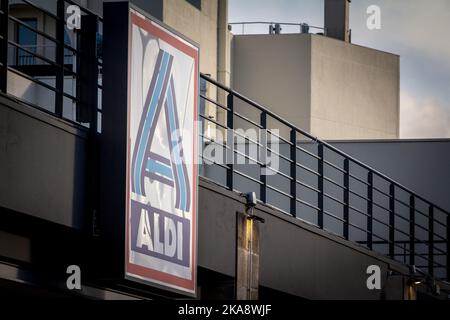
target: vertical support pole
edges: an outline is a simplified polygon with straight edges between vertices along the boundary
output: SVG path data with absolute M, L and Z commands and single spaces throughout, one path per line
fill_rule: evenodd
M 349 191 L 350 186 L 349 179 L 349 171 L 350 169 L 349 162 L 348 158 L 344 158 L 344 172 L 345 170 L 344 177 L 344 209 L 343 220 L 344 218 L 343 233 L 344 237 L 347 241 L 349 238 L 349 200 L 350 202 Z
M 55 85 L 56 92 L 55 93 L 55 113 L 58 117 L 62 117 L 63 113 L 63 104 L 64 100 L 63 96 L 64 88 L 64 45 L 65 23 L 65 4 L 64 0 L 57 0 L 57 15 L 58 19 L 56 21 L 56 38 L 57 42 L 56 47 L 56 62 L 58 65 L 56 74 Z
M 324 227 L 324 205 L 323 201 L 324 197 L 324 164 L 323 160 L 324 160 L 323 144 L 320 143 L 318 146 L 318 175 L 319 173 L 318 180 L 318 188 L 319 192 L 318 197 L 318 206 L 319 210 L 318 215 L 318 224 L 319 228 L 323 229 Z
M 297 215 L 297 209 L 296 211 L 297 205 L 297 131 L 293 128 L 292 127 L 290 136 L 291 148 L 291 162 L 292 160 L 290 173 L 291 179 L 291 184 L 290 188 L 291 194 L 291 203 L 290 207 L 292 216 L 296 217 Z
M 0 44 L 0 61 L 1 65 L 0 74 L 0 92 L 7 93 L 7 81 L 8 59 L 8 43 L 9 7 L 9 0 L 0 0 L 0 10 L 3 12 L 0 16 L 0 37 L 1 35 Z
M 81 54 L 76 55 L 77 76 L 76 80 L 77 88 L 76 95 L 78 99 L 76 106 L 76 120 L 81 123 L 89 123 L 89 130 L 90 134 L 89 145 L 89 160 L 86 179 L 87 183 L 86 189 L 88 190 L 90 207 L 92 214 L 92 225 L 93 235 L 99 234 L 98 225 L 98 215 L 100 204 L 98 200 L 100 192 L 99 187 L 100 176 L 99 175 L 99 142 L 97 137 L 98 127 L 98 81 L 97 44 L 97 29 L 98 21 L 96 16 L 89 14 L 82 16 L 81 21 L 83 28 L 79 31 L 79 51 Z
M 409 221 L 410 225 L 409 236 L 409 263 L 411 266 L 415 265 L 415 224 L 416 226 L 415 219 L 415 211 L 416 213 L 415 204 L 415 196 L 411 194 L 410 199 L 410 217 Z
M 395 257 L 395 186 L 394 184 L 390 184 L 390 188 L 389 195 L 390 193 L 389 204 L 389 255 L 393 260 Z
M 367 245 L 370 250 L 373 250 L 373 172 L 369 170 L 368 175 L 367 197 Z
M 260 186 L 260 200 L 264 203 L 266 203 L 267 197 L 266 198 L 267 186 L 267 177 L 266 173 L 267 157 L 267 145 L 268 141 L 267 132 L 267 113 L 263 111 L 261 114 L 260 122 L 261 128 L 260 141 L 261 145 L 261 158 L 262 166 L 260 176 L 261 185 Z
M 428 273 L 432 276 L 434 276 L 434 208 L 431 204 L 429 207 L 428 226 Z
M 226 112 L 228 113 L 227 120 L 227 146 L 228 144 L 227 153 L 227 162 L 228 166 L 227 175 L 227 186 L 229 190 L 233 190 L 233 178 L 234 148 L 235 144 L 234 143 L 234 97 L 232 93 L 229 93 L 227 97 L 227 106 L 229 110 Z
M 199 136 L 198 145 L 199 143 L 198 158 L 201 172 L 205 175 L 207 174 L 203 156 L 204 156 L 205 140 L 205 126 L 206 120 L 202 117 L 206 115 L 205 109 L 206 111 L 206 99 L 202 97 L 207 97 L 207 84 L 204 78 L 200 77 L 200 83 L 199 81 L 200 86 L 199 109 L 198 113 L 199 129 L 198 127 Z M 225 115 L 227 116 L 227 112 L 225 109 Z
M 77 104 L 77 121 L 83 123 L 90 123 L 90 128 L 92 132 L 97 133 L 97 120 L 98 98 L 98 70 L 96 46 L 97 44 L 97 17 L 93 15 L 82 16 L 82 24 L 83 28 L 80 32 L 80 48 L 81 56 L 77 54 L 77 96 L 81 102 Z
M 447 225 L 446 223 L 447 235 L 446 233 L 447 239 L 447 260 L 446 258 L 447 279 L 449 282 L 450 278 L 450 215 L 448 215 L 446 221 Z

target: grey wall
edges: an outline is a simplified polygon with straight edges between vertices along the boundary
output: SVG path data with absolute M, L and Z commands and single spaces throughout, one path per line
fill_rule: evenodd
M 416 192 L 420 195 L 450 212 L 450 140 L 403 140 L 397 141 L 367 141 L 331 142 L 334 146 L 378 170 Z
M 146 0 L 131 0 L 131 2 L 147 12 L 156 18 L 162 21 L 163 17 L 163 0 L 154 0 L 150 1 Z
M 86 132 L 79 130 L 65 122 L 57 119 L 42 112 L 0 96 L 0 206 L 64 225 L 81 229 L 86 210 L 86 152 Z

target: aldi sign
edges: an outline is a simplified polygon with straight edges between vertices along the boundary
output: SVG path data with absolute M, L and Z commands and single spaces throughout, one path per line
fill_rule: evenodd
M 127 278 L 145 282 L 191 295 L 196 294 L 197 188 L 197 128 L 198 78 L 199 50 L 196 46 L 158 23 L 130 8 L 128 82 L 127 196 L 125 273 Z

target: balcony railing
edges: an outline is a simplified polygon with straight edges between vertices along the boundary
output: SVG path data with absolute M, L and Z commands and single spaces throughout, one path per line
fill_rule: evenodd
M 71 0 L 59 0 L 52 2 L 45 1 L 15 0 L 0 0 L 0 91 L 22 101 L 27 104 L 58 117 L 91 128 L 95 131 L 100 127 L 101 109 L 101 76 L 102 62 L 98 50 L 98 41 L 102 28 L 102 18 L 85 8 L 80 6 L 83 29 L 70 31 L 66 25 L 66 10 L 69 5 L 79 5 Z M 21 43 L 17 35 L 19 27 L 30 37 L 27 44 Z M 21 20 L 25 10 L 27 17 L 40 21 L 33 26 Z M 67 33 L 73 33 L 73 44 L 67 42 Z M 29 43 L 30 39 L 34 39 L 34 44 Z
M 306 23 L 277 22 L 254 21 L 249 22 L 232 22 L 228 24 L 230 29 L 236 34 L 242 35 L 260 33 L 262 27 L 266 28 L 266 32 L 270 34 L 274 34 L 283 33 L 287 34 L 294 33 L 301 33 L 306 34 L 314 32 L 321 34 L 326 36 L 326 29 L 322 27 L 310 25 Z
M 43 61 L 39 61 L 36 55 L 42 52 L 47 57 L 54 57 L 56 52 L 57 47 L 54 45 L 23 45 L 19 47 L 26 49 L 27 51 L 20 50 L 17 47 L 11 46 L 8 49 L 8 57 L 11 57 L 12 61 L 10 59 L 10 65 L 17 66 L 28 66 L 43 65 L 47 64 Z M 66 50 L 64 57 L 64 64 L 67 68 L 74 63 L 74 57 L 76 58 L 70 51 Z

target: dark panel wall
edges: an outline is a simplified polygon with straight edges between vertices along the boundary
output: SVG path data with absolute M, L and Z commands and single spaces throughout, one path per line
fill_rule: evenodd
M 450 211 L 450 140 L 419 140 L 415 141 L 372 141 L 350 142 L 331 142 L 334 146 L 378 170 L 409 188 L 430 201 Z
M 81 229 L 86 208 L 86 133 L 60 120 L 24 105 L 19 104 L 0 96 L 0 206 L 64 225 Z
M 163 19 L 163 8 L 164 0 L 130 0 L 128 1 L 137 6 L 151 15 L 156 18 L 162 21 Z M 104 0 L 99 3 L 100 7 L 103 3 L 112 2 L 120 2 L 125 0 Z M 99 11 L 103 13 L 103 10 Z
M 144 10 L 156 18 L 162 21 L 163 19 L 163 0 L 154 0 L 150 1 L 146 0 L 131 0 L 131 4 L 132 3 L 136 5 L 140 8 Z
M 387 278 L 387 269 L 390 263 L 387 259 L 329 234 L 280 212 L 265 206 L 258 206 L 254 213 L 266 220 L 260 227 L 260 285 L 269 288 L 310 299 L 379 299 L 383 297 L 401 299 L 403 291 L 402 282 L 397 278 Z M 244 211 L 244 203 L 239 195 L 228 191 L 203 179 L 200 184 L 199 213 L 199 266 L 234 277 L 236 258 L 236 213 Z M 366 267 L 375 264 L 382 268 L 382 285 L 387 288 L 386 291 L 368 291 L 366 284 Z M 391 268 L 401 268 L 398 264 L 392 263 Z

